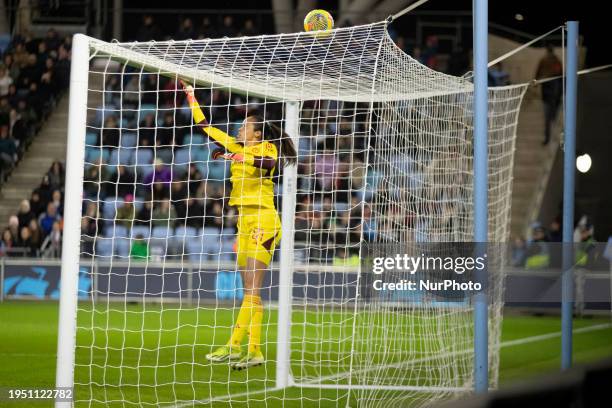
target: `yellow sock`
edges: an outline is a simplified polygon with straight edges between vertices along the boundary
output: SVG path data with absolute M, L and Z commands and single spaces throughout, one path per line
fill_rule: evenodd
M 246 333 L 254 313 L 254 308 L 253 310 L 254 302 L 254 296 L 249 295 L 245 295 L 243 299 L 241 307 L 237 318 L 236 323 L 228 344 L 232 346 L 240 346 L 241 342 L 244 337 Z M 257 297 L 259 304 L 260 304 L 259 296 Z
M 250 324 L 249 329 L 249 340 L 248 353 L 260 351 L 261 337 L 261 329 L 263 317 L 263 308 L 262 303 L 260 297 L 254 297 L 253 302 L 253 313 Z

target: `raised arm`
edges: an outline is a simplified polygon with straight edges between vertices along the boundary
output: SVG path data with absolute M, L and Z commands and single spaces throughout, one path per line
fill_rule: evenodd
M 214 141 L 231 153 L 244 153 L 244 147 L 235 141 L 235 139 L 219 129 L 209 125 L 203 112 L 201 109 L 199 104 L 195 97 L 193 88 L 191 85 L 187 85 L 181 81 L 184 90 L 187 96 L 189 105 L 192 111 L 194 122 L 201 127 L 204 132 Z

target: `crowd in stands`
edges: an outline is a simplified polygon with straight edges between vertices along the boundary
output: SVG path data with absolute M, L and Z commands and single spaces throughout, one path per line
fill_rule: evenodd
M 0 186 L 16 166 L 54 108 L 58 99 L 68 86 L 70 68 L 71 46 L 71 36 L 60 37 L 54 29 L 49 29 L 44 38 L 35 38 L 30 35 L 15 35 L 2 53 L 2 62 L 0 66 Z M 44 244 L 50 247 L 59 243 L 61 235 L 61 217 L 64 182 L 63 165 L 59 162 L 55 162 L 38 188 L 34 190 L 31 197 L 20 204 L 17 214 L 10 217 L 7 228 L 3 230 L 0 246 L 0 254 L 4 255 L 8 254 L 37 256 Z
M 40 185 L 33 190 L 29 199 L 24 199 L 20 204 L 16 215 L 12 215 L 9 219 L 8 226 L 3 232 L 0 244 L 0 256 L 38 256 L 45 252 L 47 256 L 59 256 L 61 247 L 61 234 L 63 226 L 63 196 L 65 177 L 63 164 L 56 160 L 43 178 Z
M 234 251 L 237 216 L 235 208 L 227 205 L 230 189 L 228 161 L 211 159 L 211 147 L 206 136 L 194 125 L 180 85 L 173 79 L 128 68 L 124 75 L 106 75 L 105 105 L 91 109 L 87 127 L 83 201 L 83 214 L 81 226 L 82 256 L 91 256 L 142 259 L 186 256 L 193 261 L 203 261 L 218 256 L 230 260 Z M 298 150 L 298 190 L 295 225 L 296 258 L 343 264 L 358 263 L 360 237 L 371 240 L 392 226 L 393 222 L 377 226 L 369 204 L 376 193 L 376 181 L 365 179 L 367 120 L 368 106 L 352 103 L 336 105 L 311 102 L 304 104 Z M 70 46 L 69 39 L 59 39 L 51 29 L 46 38 L 39 41 L 17 37 L 3 56 L 5 64 L 0 70 L 0 100 L 0 114 L 6 113 L 6 125 L 0 125 L 3 141 L 24 130 L 14 124 L 22 120 L 30 138 L 39 127 L 68 81 Z M 64 172 L 62 163 L 56 161 L 29 199 L 22 202 L 16 215 L 11 217 L 0 244 L 0 254 L 59 256 L 61 248 Z M 212 124 L 233 135 L 246 116 L 262 110 L 261 101 L 253 97 L 246 98 L 218 89 L 197 90 L 199 100 Z M 189 17 L 182 20 L 176 33 L 166 37 L 150 15 L 146 15 L 135 40 L 199 38 L 258 34 L 252 20 L 246 20 L 242 29 L 236 30 L 231 16 L 224 17 L 221 27 L 214 27 L 206 17 L 198 28 Z M 433 69 L 439 69 L 436 37 L 427 37 L 425 46 L 412 49 L 412 56 Z M 450 74 L 460 75 L 469 70 L 469 52 L 458 46 L 446 65 Z M 280 104 L 267 103 L 266 118 L 277 121 L 282 115 Z M 496 81 L 507 81 L 499 65 L 493 75 Z M 404 216 L 388 208 L 388 219 Z M 21 142 L 15 142 L 15 155 L 17 159 Z M 402 37 L 396 37 L 397 46 L 404 47 Z M 277 208 L 281 208 L 282 197 L 278 193 Z M 407 222 L 397 219 L 398 226 Z M 521 253 L 518 241 L 516 253 Z
M 58 97 L 68 86 L 70 64 L 71 36 L 61 38 L 55 30 L 50 29 L 44 38 L 34 38 L 29 35 L 15 35 L 3 53 L 0 68 L 0 183 L 1 185 L 19 161 L 55 105 Z
M 561 268 L 563 260 L 563 252 L 569 249 L 563 243 L 561 216 L 556 216 L 547 228 L 540 222 L 535 222 L 531 227 L 531 235 L 528 241 L 520 237 L 515 237 L 511 249 L 511 257 L 510 262 L 511 266 L 534 270 L 545 268 Z M 587 267 L 597 264 L 604 257 L 599 253 L 602 248 L 596 248 L 594 235 L 595 229 L 590 217 L 583 215 L 578 221 L 574 230 L 573 238 L 574 266 L 581 267 Z

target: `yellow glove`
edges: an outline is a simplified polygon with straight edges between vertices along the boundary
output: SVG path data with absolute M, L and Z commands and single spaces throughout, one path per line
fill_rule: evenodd
M 193 88 L 191 85 L 187 85 L 182 81 L 180 81 L 187 96 L 188 102 L 193 114 L 194 123 L 198 124 L 206 120 L 206 117 L 201 109 L 199 104 L 195 97 Z

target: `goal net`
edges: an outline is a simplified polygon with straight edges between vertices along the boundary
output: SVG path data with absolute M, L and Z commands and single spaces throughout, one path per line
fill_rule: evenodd
M 85 143 L 69 152 L 68 170 L 84 190 L 67 188 L 72 209 L 84 209 L 79 221 L 66 220 L 80 244 L 73 255 L 80 260 L 75 273 L 91 274 L 93 284 L 78 304 L 74 369 L 76 406 L 384 406 L 417 406 L 473 389 L 473 301 L 468 295 L 444 299 L 426 291 L 404 292 L 374 289 L 375 278 L 365 264 L 369 254 L 391 249 L 418 256 L 422 244 L 471 242 L 473 238 L 473 85 L 469 81 L 430 70 L 396 48 L 383 22 L 317 34 L 303 33 L 190 41 L 108 43 L 81 36 L 84 66 L 74 65 L 86 81 L 86 127 L 73 130 Z M 204 356 L 227 342 L 244 296 L 236 258 L 236 230 L 239 214 L 227 203 L 232 187 L 228 161 L 212 159 L 213 144 L 194 122 L 179 79 L 191 84 L 210 125 L 234 136 L 244 120 L 255 112 L 281 127 L 292 139 L 297 149 L 297 165 L 279 166 L 275 179 L 275 205 L 282 221 L 282 239 L 262 284 L 264 311 L 261 340 L 265 364 L 237 372 L 227 363 L 210 364 Z M 500 243 L 508 240 L 514 144 L 519 110 L 525 85 L 489 89 L 489 242 Z M 490 273 L 487 279 L 489 306 L 489 385 L 496 386 L 499 360 L 503 273 Z M 410 274 L 391 271 L 379 279 L 397 283 Z M 490 260 L 490 265 L 503 265 L 502 255 Z

